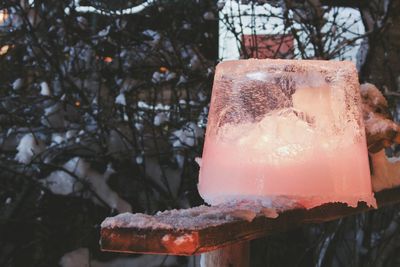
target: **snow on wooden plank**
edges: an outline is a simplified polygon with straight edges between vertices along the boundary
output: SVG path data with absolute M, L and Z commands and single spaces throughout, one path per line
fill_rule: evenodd
M 178 211 L 176 210 L 159 213 L 153 216 L 138 214 L 124 214 L 105 220 L 102 225 L 101 234 L 101 250 L 108 251 L 130 253 L 140 253 L 186 255 L 198 254 L 218 249 L 225 246 L 243 241 L 255 239 L 268 235 L 289 230 L 306 224 L 330 221 L 374 209 L 361 202 L 355 209 L 340 203 L 330 203 L 309 210 L 298 208 L 279 212 L 278 218 L 271 218 L 276 216 L 272 210 L 262 208 L 258 206 L 245 205 L 239 204 L 237 208 L 232 206 L 212 207 L 202 206 Z M 376 193 L 378 208 L 400 202 L 400 188 L 395 188 Z

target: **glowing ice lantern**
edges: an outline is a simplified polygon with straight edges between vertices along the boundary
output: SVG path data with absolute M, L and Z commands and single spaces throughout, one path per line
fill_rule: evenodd
M 354 64 L 350 62 L 275 60 L 270 59 L 258 60 L 249 60 L 227 61 L 219 64 L 216 71 L 198 187 L 201 195 L 207 203 L 214 204 L 234 200 L 247 199 L 269 201 L 281 197 L 289 198 L 306 207 L 310 208 L 329 202 L 342 202 L 355 207 L 359 201 L 364 201 L 369 205 L 376 206 L 372 192 L 364 126 L 362 118 L 358 78 Z

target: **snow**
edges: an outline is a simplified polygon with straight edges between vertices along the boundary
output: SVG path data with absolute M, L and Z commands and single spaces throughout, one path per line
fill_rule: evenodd
M 225 7 L 226 1 L 227 0 L 218 0 L 217 3 L 218 10 L 219 10 L 223 9 L 224 5 Z
M 63 134 L 55 133 L 53 133 L 52 136 L 52 144 L 57 145 L 62 144 L 65 140 L 65 138 Z
M 99 14 L 112 16 L 117 15 L 121 15 L 134 14 L 139 13 L 152 4 L 157 0 L 148 0 L 138 5 L 133 7 L 120 10 L 110 11 L 106 11 L 102 9 L 99 9 L 95 7 L 91 6 L 82 6 L 79 4 L 80 0 L 75 0 L 74 4 L 75 10 L 75 11 L 85 13 L 95 13 Z M 64 10 L 66 14 L 70 14 L 70 7 L 69 9 L 68 7 Z
M 138 213 L 134 214 L 130 213 L 123 213 L 113 217 L 109 217 L 104 220 L 101 225 L 102 228 L 130 228 L 153 229 L 172 229 L 172 226 L 159 221 L 154 217 L 149 215 Z
M 68 140 L 76 136 L 77 135 L 77 131 L 75 130 L 68 130 L 65 135 L 65 138 Z
M 126 25 L 127 25 L 127 21 L 126 19 L 118 18 L 116 21 L 116 23 L 118 30 L 122 30 L 125 29 Z
M 57 128 L 61 128 L 65 127 L 67 123 L 65 120 L 65 111 L 62 104 L 61 103 L 57 103 L 45 109 L 44 115 L 41 120 L 42 124 L 49 127 Z
M 176 78 L 176 73 L 168 71 L 166 74 L 165 80 L 168 81 L 172 80 Z
M 134 125 L 136 130 L 140 131 L 139 132 L 143 130 L 144 126 L 142 123 L 139 123 L 137 121 Z
M 177 83 L 177 85 L 186 83 L 188 80 L 186 76 L 182 75 L 181 74 Z
M 60 195 L 68 195 L 73 193 L 82 189 L 83 185 L 74 177 L 66 172 L 59 170 L 61 171 L 55 171 L 50 174 L 43 182 L 52 193 Z M 85 165 L 83 161 L 79 161 L 78 158 L 74 158 L 64 164 L 63 168 L 68 171 L 73 173 L 78 176 L 82 176 L 86 171 L 87 166 Z
M 12 84 L 12 86 L 14 90 L 18 90 L 21 89 L 22 85 L 23 85 L 23 81 L 22 78 L 19 78 L 15 80 Z
M 78 248 L 63 255 L 59 262 L 61 267 L 128 267 L 144 267 L 142 266 L 151 267 L 156 267 L 163 266 L 167 267 L 178 266 L 178 257 L 161 255 L 145 255 L 130 257 L 118 257 L 114 259 L 106 261 L 100 261 L 92 258 L 88 248 Z
M 386 119 L 382 116 L 378 114 L 374 114 L 372 111 L 365 120 L 365 125 L 367 128 L 369 133 L 373 135 L 376 134 L 383 134 L 391 130 L 392 131 L 397 131 L 399 130 L 399 126 L 395 123 L 392 121 L 388 119 Z
M 198 117 L 197 124 L 199 127 L 204 128 L 207 126 L 208 114 L 208 108 L 206 107 L 204 107 L 202 112 L 200 113 Z
M 142 109 L 152 109 L 152 106 L 143 101 L 138 101 L 137 104 L 138 107 Z
M 374 85 L 366 83 L 360 86 L 362 98 L 363 106 L 362 108 L 363 112 L 364 122 L 368 140 L 369 142 L 369 151 L 375 153 L 384 148 L 384 143 L 390 143 L 394 140 L 398 139 L 398 133 L 400 130 L 399 126 L 392 120 L 387 101 L 379 90 Z
M 179 105 L 185 107 L 187 103 L 186 100 L 182 99 L 179 100 Z
M 200 167 L 201 167 L 202 159 L 201 157 L 197 157 L 196 156 L 195 161 L 199 166 Z
M 204 94 L 205 93 L 201 91 L 197 93 L 197 97 L 198 97 L 201 102 L 202 100 L 202 102 L 207 100 L 207 96 Z
M 202 64 L 201 61 L 197 55 L 193 55 L 191 59 L 190 58 L 190 63 L 189 65 L 192 70 L 198 70 L 202 68 Z
M 152 81 L 153 83 L 157 83 L 162 82 L 160 81 L 164 78 L 164 74 L 161 73 L 156 71 L 156 72 L 153 73 L 152 77 Z
M 142 101 L 138 101 L 137 104 L 138 107 L 145 110 L 165 111 L 169 111 L 171 107 L 169 106 L 171 105 L 164 105 L 160 103 L 159 103 L 154 106 L 146 103 L 147 102 Z
M 45 146 L 43 142 L 40 140 L 34 137 L 33 134 L 29 133 L 29 134 L 24 135 L 21 139 L 17 147 L 17 151 L 18 151 L 14 159 L 21 163 L 27 164 L 31 162 L 32 158 L 45 150 Z
M 164 123 L 169 121 L 169 113 L 163 112 L 159 112 L 161 113 L 157 113 L 154 118 L 154 122 L 153 122 L 155 126 L 159 126 Z
M 179 167 L 179 168 L 183 168 L 185 161 L 185 156 L 180 153 L 175 153 L 175 159 Z
M 120 198 L 114 191 L 110 189 L 107 183 L 107 180 L 114 171 L 109 165 L 105 173 L 101 174 L 90 168 L 90 166 L 83 158 L 75 157 L 66 162 L 61 168 L 65 170 L 58 170 L 53 172 L 41 182 L 51 191 L 55 194 L 64 195 L 68 195 L 73 194 L 83 188 L 84 184 L 80 181 L 85 181 L 89 183 L 92 189 L 102 201 L 104 201 L 108 206 L 121 212 L 131 211 L 132 209 L 130 204 Z M 97 204 L 102 204 L 102 202 L 98 200 L 96 196 L 92 195 L 88 196 Z
M 89 250 L 86 248 L 80 248 L 65 254 L 60 260 L 59 264 L 63 267 L 90 267 Z
M 80 16 L 76 17 L 77 22 L 80 28 L 83 29 L 87 29 L 89 25 L 89 24 L 86 19 L 87 18 L 81 17 L 83 16 Z
M 42 82 L 40 83 L 40 87 L 41 89 L 40 94 L 44 96 L 50 96 L 51 94 L 49 87 L 47 83 L 48 82 Z
M 162 72 L 155 71 L 152 76 L 152 82 L 155 83 L 159 83 L 165 81 L 170 81 L 176 78 L 176 73 L 169 71 L 164 72 L 166 73 L 160 73 Z
M 204 133 L 204 130 L 199 127 L 194 123 L 192 122 L 188 122 L 190 123 L 185 124 L 182 128 L 173 132 L 171 138 L 173 147 L 177 147 L 175 148 L 186 146 L 192 147 L 196 144 L 197 144 L 199 138 L 203 137 Z
M 108 26 L 102 30 L 99 32 L 98 31 L 98 36 L 103 37 L 107 36 L 108 35 L 110 30 L 110 26 Z
M 121 93 L 116 97 L 115 102 L 116 104 L 120 104 L 121 105 L 126 106 L 126 99 L 124 94 L 122 93 Z
M 258 216 L 262 216 L 270 218 L 277 218 L 279 212 L 300 207 L 299 204 L 286 198 L 277 198 L 269 202 L 267 201 L 262 202 L 257 200 L 234 200 L 230 202 L 215 206 L 206 206 L 204 205 L 188 209 L 174 210 L 159 212 L 153 216 L 139 213 L 134 214 L 128 213 L 120 214 L 114 217 L 109 217 L 105 219 L 101 225 L 102 228 L 127 228 L 150 229 L 154 230 L 159 229 L 178 230 L 196 230 L 238 220 L 245 220 L 249 222 L 253 221 Z M 183 237 L 182 241 L 190 239 L 190 236 Z M 164 236 L 165 242 L 169 241 L 168 236 Z
M 136 156 L 135 160 L 137 164 L 142 164 L 143 162 L 143 156 L 139 155 L 140 156 Z
M 367 104 L 371 107 L 379 107 L 379 106 L 388 108 L 388 104 L 385 98 L 378 88 L 374 85 L 369 83 L 365 83 L 361 85 L 360 86 L 360 92 L 366 104 Z
M 143 30 L 143 34 L 146 36 L 151 38 L 152 39 L 149 43 L 154 46 L 154 45 L 158 44 L 161 38 L 160 34 L 158 32 L 148 29 L 144 31 Z

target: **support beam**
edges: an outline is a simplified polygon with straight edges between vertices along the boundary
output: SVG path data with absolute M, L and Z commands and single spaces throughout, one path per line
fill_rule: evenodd
M 374 209 L 361 202 L 356 209 L 340 203 L 330 203 L 309 210 L 301 209 L 290 210 L 280 213 L 276 219 L 264 217 L 264 213 L 252 214 L 252 211 L 240 209 L 236 211 L 227 211 L 218 207 L 198 207 L 180 211 L 181 215 L 177 216 L 178 212 L 167 211 L 153 216 L 143 215 L 149 222 L 142 224 L 135 222 L 136 215 L 131 215 L 133 222 L 128 222 L 127 226 L 121 227 L 116 224 L 103 225 L 101 232 L 101 250 L 108 251 L 130 253 L 164 254 L 179 255 L 194 255 L 219 249 L 234 244 L 259 238 L 264 236 L 289 230 L 307 224 L 327 222 Z M 400 187 L 379 192 L 375 194 L 379 208 L 396 203 L 400 203 Z M 201 215 L 210 214 L 214 216 L 205 217 Z

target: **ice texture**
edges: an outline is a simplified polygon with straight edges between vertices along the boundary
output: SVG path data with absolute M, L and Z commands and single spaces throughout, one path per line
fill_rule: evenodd
M 251 59 L 221 62 L 217 67 L 214 82 L 204 148 L 200 171 L 198 189 L 205 202 L 214 205 L 240 199 L 246 199 L 266 201 L 279 198 L 291 200 L 306 208 L 311 208 L 329 202 L 342 202 L 355 207 L 361 200 L 372 206 L 377 206 L 372 192 L 364 125 L 362 118 L 360 93 L 357 73 L 353 62 L 339 61 Z

